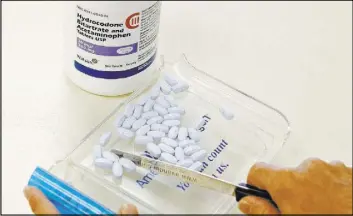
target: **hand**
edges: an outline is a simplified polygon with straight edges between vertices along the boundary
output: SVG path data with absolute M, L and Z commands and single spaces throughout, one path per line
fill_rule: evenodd
M 240 200 L 239 205 L 239 209 L 246 214 L 303 214 L 352 214 L 352 168 L 346 166 L 340 162 L 335 162 L 327 163 L 318 159 L 308 159 L 296 168 L 292 169 L 281 169 L 262 163 L 255 164 L 250 170 L 247 180 L 247 183 L 268 191 L 273 199 L 277 204 L 280 210 L 279 211 L 271 204 L 267 200 L 253 196 L 247 196 Z
M 33 213 L 37 215 L 38 214 L 59 214 L 58 210 L 55 207 L 45 196 L 41 191 L 34 187 L 27 186 L 24 190 L 24 194 L 28 201 Z M 129 204 L 125 204 L 123 205 L 122 205 L 119 211 L 119 214 L 132 214 L 136 215 L 138 214 L 138 210 L 137 209 L 134 205 Z

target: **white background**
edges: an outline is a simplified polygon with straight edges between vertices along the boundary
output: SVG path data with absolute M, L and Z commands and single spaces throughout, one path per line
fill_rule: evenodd
M 352 2 L 163 2 L 160 32 L 160 51 L 170 60 L 177 59 L 180 54 L 184 52 L 195 66 L 211 74 L 281 110 L 291 120 L 293 132 L 289 142 L 275 158 L 273 163 L 286 166 L 294 166 L 307 157 L 319 157 L 326 160 L 341 160 L 352 166 Z M 2 2 L 2 107 L 2 201 L 3 213 L 31 213 L 22 194 L 22 189 L 26 184 L 31 173 L 37 164 L 47 168 L 76 145 L 82 137 L 108 114 L 123 98 L 105 98 L 86 93 L 71 83 L 64 75 L 62 60 L 64 31 L 62 11 L 68 6 L 64 2 Z

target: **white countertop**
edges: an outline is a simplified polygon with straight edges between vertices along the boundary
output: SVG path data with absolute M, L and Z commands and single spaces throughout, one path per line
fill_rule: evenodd
M 160 32 L 160 54 L 171 60 L 177 59 L 181 53 L 185 53 L 192 64 L 282 111 L 292 123 L 292 135 L 286 146 L 275 158 L 273 162 L 280 165 L 294 166 L 307 157 L 319 157 L 326 160 L 341 160 L 351 166 L 352 160 L 352 2 L 163 2 Z M 66 2 L 2 2 L 2 97 L 2 190 L 2 201 L 3 213 L 31 213 L 22 194 L 22 190 L 36 165 L 47 168 L 78 144 L 79 140 L 108 114 L 123 99 L 118 97 L 112 98 L 101 97 L 86 93 L 70 82 L 64 75 L 62 61 L 64 25 L 62 11 L 65 7 Z

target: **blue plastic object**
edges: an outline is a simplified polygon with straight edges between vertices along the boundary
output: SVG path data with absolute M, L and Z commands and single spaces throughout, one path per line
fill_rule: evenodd
M 39 167 L 37 167 L 32 174 L 28 183 L 29 186 L 33 186 L 37 188 L 43 192 L 50 201 L 54 204 L 58 211 L 62 214 L 116 214 L 109 209 L 100 204 L 69 185 L 56 177 L 45 170 Z

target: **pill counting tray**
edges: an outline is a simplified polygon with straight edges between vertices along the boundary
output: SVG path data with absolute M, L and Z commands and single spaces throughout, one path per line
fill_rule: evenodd
M 141 213 L 205 213 L 218 214 L 227 213 L 237 205 L 233 197 L 183 182 L 175 177 L 168 177 L 140 168 L 131 173 L 127 173 L 119 180 L 112 177 L 111 173 L 94 167 L 92 149 L 94 145 L 98 143 L 101 135 L 111 130 L 112 136 L 109 142 L 103 149 L 107 150 L 116 148 L 137 154 L 143 153 L 145 149 L 135 146 L 133 141 L 127 141 L 120 138 L 114 125 L 115 118 L 123 112 L 126 104 L 135 102 L 145 95 L 163 74 L 170 74 L 190 84 L 188 91 L 173 95 L 179 105 L 185 108 L 186 112 L 182 119 L 182 126 L 194 127 L 204 118 L 206 123 L 201 127 L 201 137 L 200 146 L 207 151 L 208 155 L 203 161 L 202 173 L 235 183 L 244 182 L 249 168 L 257 161 L 270 161 L 273 157 L 282 147 L 288 138 L 290 133 L 289 122 L 281 112 L 260 101 L 193 67 L 183 55 L 179 61 L 173 63 L 161 61 L 161 67 L 150 79 L 141 84 L 141 88 L 134 92 L 87 135 L 76 149 L 69 154 L 66 158 L 53 166 L 49 171 L 69 182 L 73 186 L 112 210 L 117 212 L 122 203 L 132 203 L 136 205 Z M 220 107 L 225 107 L 234 114 L 234 118 L 230 120 L 225 119 L 219 111 Z

